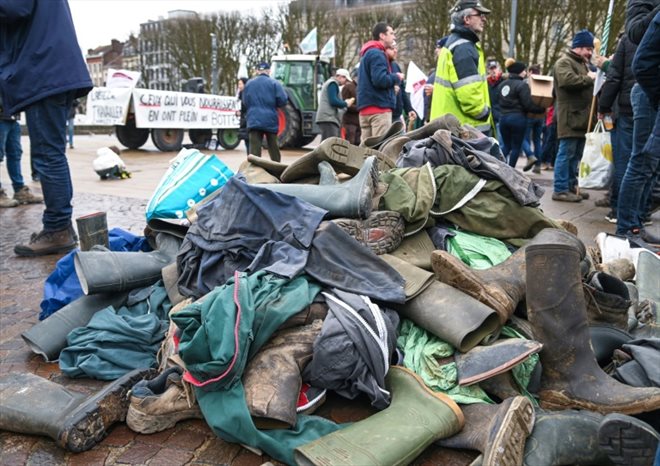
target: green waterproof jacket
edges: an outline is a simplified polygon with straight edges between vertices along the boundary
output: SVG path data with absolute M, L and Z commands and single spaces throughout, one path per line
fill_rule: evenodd
M 439 54 L 433 93 L 431 109 L 431 119 L 437 118 L 450 113 L 455 115 L 462 124 L 469 124 L 482 131 L 490 131 L 494 130 L 486 72 L 484 54 L 480 44 L 478 36 L 466 28 L 456 28 L 454 32 L 450 35 L 445 46 Z
M 583 58 L 569 50 L 554 65 L 554 88 L 556 93 L 555 112 L 557 119 L 557 135 L 559 139 L 568 138 L 583 138 L 587 131 L 594 85 L 594 80 L 588 76 L 589 69 Z

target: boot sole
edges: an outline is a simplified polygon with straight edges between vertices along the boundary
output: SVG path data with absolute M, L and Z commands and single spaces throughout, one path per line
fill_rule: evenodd
M 405 224 L 401 215 L 397 212 L 385 211 L 373 212 L 371 216 L 364 220 L 354 219 L 337 219 L 333 220 L 339 227 L 362 244 L 368 247 L 377 255 L 389 253 L 397 248 L 400 244 L 403 238 L 405 230 Z M 376 229 L 385 229 L 391 232 L 381 239 L 373 240 L 370 239 L 370 231 Z
M 199 408 L 193 408 L 166 414 L 150 414 L 142 412 L 130 404 L 128 410 L 126 417 L 126 424 L 132 431 L 144 434 L 153 434 L 173 427 L 180 421 L 188 419 L 203 419 L 203 416 Z
M 639 414 L 660 409 L 660 394 L 649 399 L 642 398 L 643 394 L 634 402 L 630 402 L 618 404 L 602 404 L 596 403 L 586 400 L 571 398 L 562 391 L 552 390 L 543 390 L 539 392 L 540 404 L 542 408 L 555 411 L 560 410 L 573 409 L 594 411 L 603 414 L 617 413 L 629 415 Z
M 77 452 L 87 451 L 107 436 L 109 427 L 113 424 L 125 420 L 129 404 L 128 392 L 136 383 L 144 378 L 149 378 L 156 375 L 156 371 L 152 369 L 138 369 L 128 373 L 110 384 L 95 395 L 87 399 L 80 405 L 65 419 L 64 424 L 58 435 L 57 444 L 68 451 Z
M 659 440 L 657 434 L 651 426 L 637 419 L 617 414 L 607 416 L 601 423 L 598 432 L 599 445 L 602 451 L 606 453 L 613 462 L 618 465 L 635 466 L 649 466 L 653 463 Z
M 457 258 L 446 252 L 433 252 L 431 258 L 432 266 L 436 279 L 462 291 L 473 298 L 495 310 L 498 314 L 501 323 L 506 322 L 508 316 L 512 314 L 515 307 L 506 293 L 499 289 L 483 283 L 483 281 L 472 269 Z
M 493 441 L 488 447 L 488 451 L 484 453 L 482 466 L 518 466 L 522 464 L 526 441 L 534 427 L 535 413 L 533 406 L 530 400 L 524 397 L 518 397 L 512 401 L 511 405 L 502 422 L 502 427 Z
M 57 247 L 53 247 L 39 250 L 34 250 L 24 246 L 20 245 L 15 246 L 14 249 L 15 254 L 19 256 L 30 257 L 34 257 L 47 255 L 58 254 L 70 251 L 76 248 L 77 244 L 75 243 L 70 245 Z

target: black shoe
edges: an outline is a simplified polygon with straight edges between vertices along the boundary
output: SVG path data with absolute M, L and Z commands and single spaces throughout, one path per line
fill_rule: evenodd
M 605 218 L 609 223 L 616 224 L 617 222 L 617 215 L 615 211 L 614 210 L 610 210 L 610 211 L 605 217 Z

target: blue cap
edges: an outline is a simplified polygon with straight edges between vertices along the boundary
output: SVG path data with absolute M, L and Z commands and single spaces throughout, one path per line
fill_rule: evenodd
M 262 62 L 258 64 L 256 68 L 259 72 L 260 71 L 270 70 L 270 64 L 266 62 Z
M 594 37 L 592 33 L 587 29 L 583 29 L 576 33 L 572 41 L 571 48 L 587 47 L 594 48 Z

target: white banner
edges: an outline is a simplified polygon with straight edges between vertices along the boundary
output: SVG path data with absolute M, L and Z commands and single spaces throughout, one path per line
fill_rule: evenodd
M 405 91 L 409 93 L 412 107 L 420 118 L 423 118 L 424 114 L 424 86 L 427 80 L 427 76 L 420 70 L 414 62 L 410 61 L 408 65 L 406 80 L 406 87 Z
M 136 127 L 141 128 L 238 128 L 240 123 L 235 111 L 240 110 L 240 103 L 236 97 L 191 93 L 176 92 L 140 89 L 133 89 L 133 103 L 136 119 Z
M 307 35 L 300 44 L 300 48 L 303 54 L 315 52 L 318 50 L 317 41 L 317 29 L 315 26 Z
M 327 42 L 323 47 L 320 53 L 321 56 L 330 58 L 334 58 L 336 53 L 335 50 L 335 36 L 333 35 Z
M 132 92 L 132 88 L 116 88 L 112 89 L 104 87 L 96 87 L 87 95 L 87 115 L 89 124 L 96 125 L 123 125 L 126 119 Z
M 106 87 L 111 88 L 131 88 L 135 87 L 140 79 L 140 72 L 121 69 L 122 70 L 117 70 L 110 67 L 107 72 L 106 81 Z

